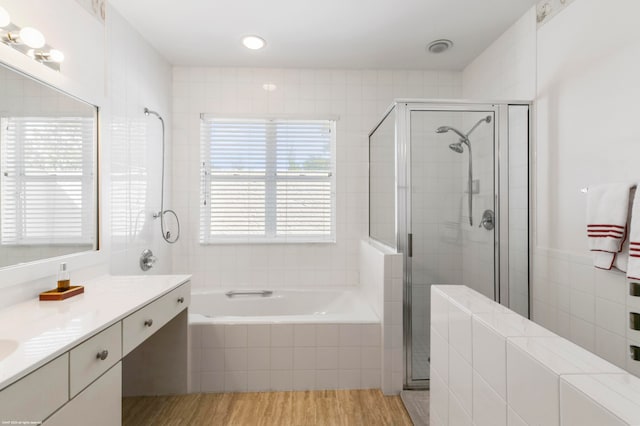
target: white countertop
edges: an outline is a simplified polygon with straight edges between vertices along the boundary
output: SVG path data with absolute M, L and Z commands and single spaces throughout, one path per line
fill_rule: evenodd
M 26 375 L 157 298 L 169 292 L 190 279 L 191 275 L 147 275 L 145 276 L 102 276 L 83 283 L 76 283 L 72 281 L 72 285 L 84 285 L 86 290 L 83 294 L 61 301 L 40 301 L 36 298 L 0 310 L 0 390 Z

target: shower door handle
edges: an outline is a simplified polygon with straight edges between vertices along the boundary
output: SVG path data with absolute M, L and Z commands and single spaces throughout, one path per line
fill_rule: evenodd
M 413 253 L 413 240 L 412 233 L 409 233 L 407 237 L 407 253 L 408 257 L 412 257 Z

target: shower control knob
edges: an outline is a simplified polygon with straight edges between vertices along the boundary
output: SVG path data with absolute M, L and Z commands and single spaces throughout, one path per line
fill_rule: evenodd
M 142 252 L 139 263 L 140 267 L 143 271 L 147 271 L 152 268 L 152 266 L 156 263 L 157 259 L 153 254 L 153 252 L 149 249 L 147 249 Z
M 483 212 L 483 213 L 479 227 L 484 227 L 485 229 L 490 231 L 494 229 L 495 225 L 494 218 L 495 220 L 495 216 L 493 211 L 489 209 L 488 209 Z

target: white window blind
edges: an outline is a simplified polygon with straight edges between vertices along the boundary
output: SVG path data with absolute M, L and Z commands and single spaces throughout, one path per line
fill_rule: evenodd
M 6 117 L 1 119 L 0 142 L 1 167 L 0 180 L 0 241 L 3 245 L 72 244 L 93 243 L 95 220 L 91 206 L 94 201 L 93 164 L 94 119 L 89 117 Z
M 202 191 L 200 243 L 238 242 L 335 242 L 335 122 L 328 120 L 240 119 L 227 119 L 203 116 L 201 126 Z

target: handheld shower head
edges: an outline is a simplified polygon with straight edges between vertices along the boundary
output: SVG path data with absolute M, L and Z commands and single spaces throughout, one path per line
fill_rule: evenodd
M 144 111 L 145 116 L 149 116 L 150 114 L 155 116 L 161 120 L 162 120 L 162 118 L 158 112 L 151 110 L 145 106 Z
M 441 126 L 436 129 L 436 133 L 445 133 L 451 131 L 457 134 L 461 139 L 461 141 L 465 141 L 466 144 L 467 137 L 455 128 L 448 126 Z

